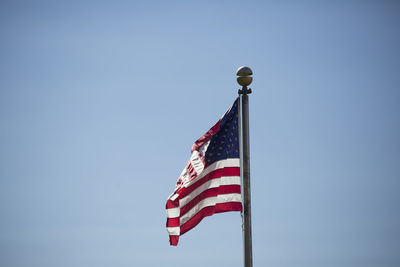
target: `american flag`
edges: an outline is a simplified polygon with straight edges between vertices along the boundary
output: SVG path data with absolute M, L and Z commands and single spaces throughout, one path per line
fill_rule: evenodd
M 168 198 L 166 206 L 167 216 L 167 228 L 170 238 L 170 244 L 176 246 L 179 240 L 179 236 L 185 233 L 197 225 L 204 217 L 223 212 L 232 211 L 242 211 L 240 179 L 240 167 L 238 113 L 239 98 L 237 98 L 233 105 L 217 123 L 206 133 L 195 142 L 192 147 L 190 159 L 178 179 L 174 193 Z

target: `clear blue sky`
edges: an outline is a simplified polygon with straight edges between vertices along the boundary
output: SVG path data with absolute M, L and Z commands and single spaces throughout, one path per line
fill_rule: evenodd
M 242 65 L 249 65 L 254 71 L 253 93 L 250 97 L 251 162 L 254 266 L 295 267 L 400 267 L 400 140 L 400 4 L 394 1 L 16 1 L 0 1 L 0 265 L 5 267 L 172 266 L 242 266 L 241 219 L 239 213 L 227 213 L 208 217 L 194 229 L 183 236 L 178 247 L 170 247 L 165 226 L 165 202 L 188 159 L 193 142 L 214 124 L 236 98 L 238 86 L 235 79 L 235 70 Z

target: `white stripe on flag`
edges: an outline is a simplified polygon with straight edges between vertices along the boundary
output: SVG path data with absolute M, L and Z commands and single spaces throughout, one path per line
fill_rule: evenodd
M 199 156 L 199 152 L 197 151 L 193 151 L 193 152 L 190 159 L 191 163 L 195 170 L 197 174 L 197 175 L 201 173 L 204 169 L 204 165 L 202 161 Z
M 180 216 L 180 208 L 178 207 L 176 208 L 172 208 L 166 209 L 167 213 L 167 218 L 175 218 Z
M 199 153 L 204 157 L 205 157 L 205 153 L 211 141 L 210 139 L 209 141 L 208 141 L 202 145 L 199 149 Z
M 180 227 L 167 227 L 167 232 L 168 230 L 169 235 L 180 235 Z

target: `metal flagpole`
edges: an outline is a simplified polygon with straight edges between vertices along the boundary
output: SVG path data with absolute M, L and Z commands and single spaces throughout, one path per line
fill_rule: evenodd
M 242 123 L 242 141 L 243 153 L 242 151 L 243 158 L 242 160 L 243 164 L 242 168 L 243 178 L 243 228 L 244 250 L 244 267 L 253 267 L 252 254 L 252 241 L 251 218 L 251 203 L 250 180 L 250 162 L 249 139 L 249 120 L 248 95 L 252 92 L 250 88 L 246 88 L 252 83 L 252 71 L 249 67 L 243 66 L 238 69 L 236 74 L 238 75 L 237 82 L 243 87 L 237 92 L 241 95 Z

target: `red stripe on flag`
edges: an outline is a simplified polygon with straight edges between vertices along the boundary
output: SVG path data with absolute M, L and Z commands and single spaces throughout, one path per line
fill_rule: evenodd
M 169 209 L 179 207 L 179 201 L 172 201 L 169 199 L 168 198 L 166 205 L 166 209 Z
M 170 245 L 177 246 L 179 239 L 179 235 L 170 235 Z
M 242 203 L 240 202 L 231 202 L 227 203 L 223 203 L 217 204 L 213 206 L 206 207 L 201 210 L 194 216 L 191 219 L 181 226 L 180 231 L 180 235 L 181 235 L 188 231 L 197 225 L 205 217 L 210 216 L 216 213 L 219 213 L 231 211 L 242 211 Z
M 180 225 L 180 218 L 178 217 L 174 218 L 167 218 L 167 222 L 166 225 L 168 227 L 179 227 Z
M 218 195 L 234 193 L 236 193 L 240 194 L 241 190 L 240 185 L 224 185 L 215 188 L 211 188 L 204 191 L 198 195 L 194 198 L 188 203 L 180 209 L 180 216 L 184 215 L 184 214 L 190 210 L 195 206 L 201 201 L 209 197 L 214 197 Z

